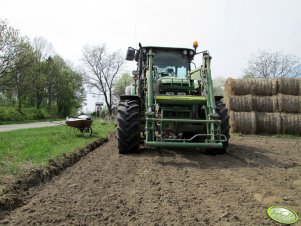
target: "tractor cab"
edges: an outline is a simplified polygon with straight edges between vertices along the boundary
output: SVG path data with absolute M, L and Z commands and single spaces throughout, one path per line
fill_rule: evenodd
M 148 46 L 143 48 L 143 52 L 147 52 L 152 48 L 153 56 L 153 75 L 155 95 L 186 95 L 190 94 L 191 83 L 189 79 L 190 63 L 193 59 L 195 52 L 194 50 L 185 48 L 178 48 L 156 47 Z M 144 58 L 147 59 L 147 57 Z
M 176 48 L 158 47 L 146 46 L 148 47 L 143 47 L 143 52 L 148 52 L 149 49 L 152 49 L 154 56 L 153 61 L 153 65 L 156 75 L 157 73 L 158 78 L 163 77 L 169 76 L 177 78 L 181 78 L 183 79 L 187 78 L 189 70 L 190 70 L 190 63 L 193 59 L 193 57 L 195 53 L 195 51 L 191 49 L 181 48 Z
M 191 55 L 189 58 L 188 54 L 189 50 L 183 49 L 185 50 L 179 49 L 156 48 L 155 50 L 154 48 L 154 71 L 158 78 L 167 77 L 171 77 L 183 79 L 187 79 L 188 73 L 190 69 L 190 65 Z M 193 54 L 195 54 L 194 53 L 193 49 L 191 53 Z

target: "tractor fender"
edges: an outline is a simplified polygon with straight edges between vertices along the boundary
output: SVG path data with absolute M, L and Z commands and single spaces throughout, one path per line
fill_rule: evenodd
M 215 100 L 215 102 L 219 102 L 220 100 L 224 98 L 224 96 L 217 95 L 219 96 L 214 96 Z
M 123 95 L 121 96 L 120 97 L 121 102 L 122 101 L 127 100 L 138 100 L 140 103 L 140 97 L 136 95 Z

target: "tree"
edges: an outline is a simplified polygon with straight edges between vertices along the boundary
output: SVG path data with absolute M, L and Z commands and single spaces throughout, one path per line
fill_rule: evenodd
M 294 55 L 289 54 L 285 54 L 281 52 L 258 51 L 254 56 L 253 54 L 248 62 L 247 69 L 244 70 L 244 78 L 262 78 L 269 79 L 267 78 L 288 77 L 301 77 L 301 68 L 300 63 Z
M 102 45 L 90 46 L 85 46 L 83 52 L 83 56 L 82 60 L 87 71 L 86 70 L 85 76 L 86 74 L 88 84 L 90 88 L 95 88 L 103 95 L 110 114 L 112 114 L 113 100 L 113 85 L 116 79 L 120 69 L 124 62 L 123 56 L 120 51 L 116 51 L 112 53 L 108 52 L 105 45 L 103 43 Z
M 67 116 L 71 114 L 73 110 L 76 110 L 80 108 L 85 99 L 85 95 L 84 91 L 82 74 L 78 72 L 74 69 L 67 65 L 63 59 L 59 56 L 55 55 L 52 60 L 48 59 L 49 62 L 47 64 L 51 69 L 49 69 L 49 76 L 47 79 L 46 85 L 47 101 L 51 101 L 50 105 L 47 103 L 49 108 L 51 104 L 55 99 L 57 109 L 57 113 L 62 116 Z
M 0 105 L 16 106 L 18 111 L 22 113 L 23 107 L 47 108 L 49 114 L 54 113 L 57 115 L 65 116 L 75 112 L 80 108 L 85 99 L 84 84 L 82 74 L 71 65 L 67 65 L 63 59 L 59 55 L 54 55 L 54 51 L 51 44 L 41 37 L 35 38 L 31 43 L 28 38 L 20 36 L 19 31 L 12 27 L 8 26 L 7 22 L 0 19 Z
M 224 96 L 224 92 L 225 78 L 221 77 L 216 77 L 218 78 L 213 79 L 213 87 L 214 95 L 223 96 Z
M 35 51 L 36 57 L 36 63 L 33 85 L 34 83 L 35 96 L 36 108 L 38 108 L 39 109 L 41 105 L 46 94 L 45 93 L 45 89 L 44 89 L 46 81 L 46 76 L 45 72 L 47 67 L 47 59 L 49 59 L 49 56 L 53 55 L 54 50 L 51 43 L 47 42 L 44 38 L 40 37 L 36 37 L 33 41 L 32 45 Z
M 50 111 L 51 107 L 54 97 L 55 84 L 55 80 L 59 70 L 59 68 L 54 59 L 53 59 L 50 55 L 46 61 L 45 76 L 46 74 L 45 88 L 47 99 L 47 110 Z
M 59 82 L 58 84 L 57 82 L 57 106 L 58 112 L 60 115 L 67 116 L 71 114 L 73 109 L 79 109 L 81 106 L 85 98 L 83 84 L 81 74 L 80 74 L 68 67 L 65 70 L 61 71 Z
M 30 87 L 30 79 L 29 79 L 33 72 L 32 70 L 32 66 L 35 60 L 34 56 L 34 52 L 29 42 L 27 41 L 28 42 L 23 42 L 18 44 L 18 48 L 16 50 L 16 56 L 13 61 L 14 65 L 9 74 L 9 84 L 13 91 L 16 95 L 18 103 L 18 109 L 21 113 L 22 111 L 22 103 L 25 96 L 25 95 L 29 93 Z
M 24 41 L 25 38 L 19 36 L 19 31 L 9 26 L 8 25 L 7 21 L 1 20 L 0 18 L 0 81 L 1 85 L 2 84 L 8 80 L 4 79 L 4 77 L 13 69 L 14 65 L 13 59 L 14 60 L 15 59 L 17 51 L 16 50 L 18 47 L 19 43 Z
M 129 74 L 127 73 L 123 73 L 120 78 L 115 82 L 114 87 L 114 92 L 113 94 L 115 98 L 119 99 L 120 96 L 125 94 L 125 88 L 130 85 L 134 83 L 133 77 Z

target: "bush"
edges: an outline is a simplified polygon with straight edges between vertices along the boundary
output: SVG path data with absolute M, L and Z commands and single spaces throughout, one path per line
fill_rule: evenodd
M 46 110 L 42 109 L 32 108 L 27 108 L 22 111 L 26 114 L 27 118 L 27 119 L 31 120 L 29 119 L 45 119 L 49 118 L 49 115 Z
M 27 116 L 22 113 L 16 110 L 11 110 L 9 111 L 8 112 L 8 116 L 9 116 L 11 121 L 20 121 L 28 119 L 25 117 Z
M 3 121 L 17 121 L 24 120 L 25 118 L 23 114 L 15 109 L 16 108 L 10 107 L 1 107 L 0 110 L 0 120 Z
M 7 121 L 6 116 L 6 111 L 2 108 L 0 108 L 0 120 L 3 121 Z
M 29 108 L 24 108 L 23 107 L 22 112 L 18 111 L 16 108 L 12 107 L 0 107 L 0 121 L 15 121 L 34 120 L 45 119 L 50 118 L 50 116 L 48 112 L 46 110 L 42 109 L 38 109 L 33 107 Z M 56 118 L 56 116 L 52 117 L 55 118 Z

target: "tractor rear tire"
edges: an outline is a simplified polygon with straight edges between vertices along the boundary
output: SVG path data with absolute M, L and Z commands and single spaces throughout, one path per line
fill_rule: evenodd
M 228 110 L 223 102 L 219 101 L 217 102 L 216 103 L 216 110 L 220 117 L 221 123 L 221 135 L 224 135 L 227 139 L 227 141 L 224 141 L 223 144 L 223 148 L 218 150 L 217 153 L 218 154 L 224 154 L 226 151 L 227 146 L 228 148 L 228 141 L 230 137 L 229 129 L 230 131 L 229 118 Z
M 139 148 L 140 127 L 139 122 L 139 104 L 137 100 L 123 100 L 125 101 L 120 101 L 118 108 L 118 112 L 117 121 L 118 122 L 117 133 L 119 154 L 127 154 L 131 152 L 137 151 Z

